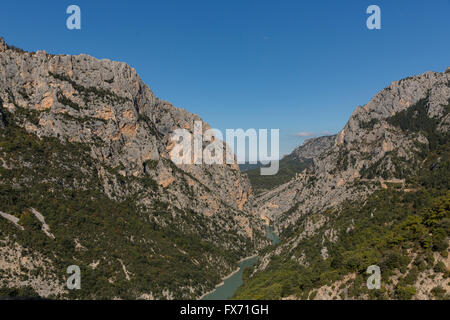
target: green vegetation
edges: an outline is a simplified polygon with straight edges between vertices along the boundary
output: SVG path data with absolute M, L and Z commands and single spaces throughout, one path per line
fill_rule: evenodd
M 448 139 L 448 133 L 442 134 L 436 131 L 438 123 L 438 118 L 430 118 L 428 115 L 427 104 L 428 106 L 428 98 L 420 100 L 412 106 L 398 113 L 387 119 L 390 124 L 401 128 L 402 132 L 420 132 L 425 135 L 429 142 L 429 149 L 432 150 L 436 149 L 440 145 L 444 144 Z M 444 110 L 448 115 L 448 106 Z
M 384 282 L 397 271 L 405 275 L 396 286 L 396 299 L 410 299 L 415 293 L 414 285 L 418 274 L 418 267 L 413 267 L 409 272 L 407 268 L 411 260 L 406 250 L 413 248 L 422 257 L 434 251 L 440 252 L 442 248 L 433 244 L 440 243 L 444 237 L 448 239 L 450 230 L 450 193 L 444 196 L 433 198 L 424 195 L 415 201 L 413 195 L 390 190 L 378 192 L 369 199 L 368 204 L 362 207 L 357 204 L 348 205 L 340 214 L 335 223 L 341 231 L 337 243 L 327 243 L 329 257 L 324 260 L 320 254 L 322 236 L 318 235 L 301 243 L 294 251 L 297 257 L 303 252 L 312 266 L 305 267 L 291 259 L 292 252 L 272 257 L 269 267 L 264 271 L 249 279 L 243 287 L 238 290 L 235 298 L 246 299 L 278 299 L 290 295 L 305 297 L 315 288 L 332 283 L 348 274 L 356 273 L 358 276 L 349 292 L 349 297 L 356 298 L 366 295 L 376 299 L 375 292 L 365 289 L 365 270 L 370 265 L 375 264 L 381 266 Z M 348 224 L 350 217 L 354 217 L 355 228 L 347 233 L 343 231 Z M 448 273 L 440 263 L 434 270 Z M 433 212 L 433 219 L 428 216 L 428 212 Z M 370 219 L 370 213 L 375 211 L 374 217 Z
M 20 298 L 35 299 L 39 298 L 38 292 L 37 294 L 34 289 L 30 287 L 12 288 L 4 288 L 0 287 L 0 298 Z
M 448 300 L 446 293 L 445 288 L 444 290 L 441 286 L 437 286 L 431 290 L 431 292 L 436 299 L 442 300 L 447 298 Z
M 301 172 L 310 165 L 312 164 L 312 159 L 306 159 L 302 160 L 293 159 L 288 156 L 279 161 L 279 172 L 275 175 L 270 175 L 264 176 L 260 174 L 260 168 L 250 170 L 245 172 L 248 176 L 253 188 L 257 194 L 274 188 L 291 180 L 296 174 Z
M 427 108 L 428 98 L 420 100 L 414 105 L 407 109 L 402 111 L 387 119 L 387 122 L 394 126 L 399 127 L 405 134 L 423 134 L 427 139 L 429 144 L 416 144 L 419 151 L 416 155 L 417 160 L 421 162 L 430 155 L 430 152 L 434 152 L 435 155 L 445 149 L 445 145 L 449 139 L 448 133 L 437 132 L 438 118 L 429 118 Z M 404 158 L 400 157 L 394 152 L 386 152 L 384 157 L 368 167 L 363 167 L 360 172 L 362 178 L 371 179 L 379 177 L 384 179 L 397 178 L 405 178 L 409 179 L 413 178 L 416 167 L 416 163 L 410 160 L 408 161 Z M 445 106 L 444 111 L 447 115 L 449 111 L 450 101 L 449 106 Z M 442 177 L 435 177 L 436 179 L 441 180 Z M 430 182 L 436 180 L 429 179 Z
M 39 125 L 40 113 L 41 112 L 34 110 L 20 107 L 16 105 L 16 109 L 15 113 L 17 117 L 22 119 L 26 119 L 30 122 L 35 125 Z
M 362 121 L 359 123 L 359 127 L 363 129 L 370 130 L 372 130 L 374 127 L 379 121 L 378 119 L 373 118 L 369 121 L 365 122 Z
M 12 114 L 2 110 L 9 125 L 0 131 L 0 156 L 5 162 L 7 168 L 0 166 L 0 210 L 19 217 L 25 231 L 21 231 L 7 220 L 0 218 L 0 238 L 13 239 L 28 251 L 37 251 L 53 262 L 46 267 L 55 272 L 61 283 L 65 283 L 67 266 L 74 264 L 80 265 L 82 274 L 82 290 L 71 291 L 66 298 L 89 299 L 109 299 L 117 297 L 134 299 L 143 293 L 152 293 L 155 298 L 164 298 L 163 291 L 168 290 L 174 294 L 174 298 L 194 298 L 200 295 L 200 284 L 211 288 L 220 281 L 220 277 L 225 271 L 224 264 L 233 265 L 252 248 L 252 243 L 244 237 L 232 233 L 226 234 L 218 232 L 217 221 L 193 210 L 180 210 L 156 198 L 152 203 L 152 208 L 148 209 L 140 205 L 140 199 L 151 199 L 158 187 L 152 178 L 122 177 L 111 169 L 107 171 L 111 178 L 116 178 L 130 194 L 125 196 L 115 195 L 117 201 L 105 196 L 104 181 L 100 180 L 96 168 L 99 164 L 89 155 L 90 149 L 87 144 L 62 142 L 54 138 L 38 138 L 16 125 Z M 56 239 L 51 239 L 42 232 L 40 223 L 29 213 L 29 208 L 35 208 L 44 215 Z M 16 288 L 9 291 L 1 290 L 0 295 L 15 296 L 31 296 L 25 288 Z M 195 289 L 191 292 L 182 294 L 180 288 L 189 286 Z M 147 170 L 154 169 L 157 162 L 146 161 Z M 144 190 L 131 188 L 136 178 Z M 121 262 L 132 276 L 127 281 Z M 96 261 L 100 264 L 94 269 L 88 266 Z M 224 247 L 228 243 L 236 243 L 235 248 Z M 78 248 L 75 243 L 80 243 L 84 248 Z M 215 258 L 212 264 L 209 256 Z
M 79 105 L 68 98 L 66 96 L 60 92 L 58 92 L 57 97 L 58 102 L 66 106 L 70 106 L 73 109 L 78 111 L 80 110 L 80 106 Z
M 26 53 L 28 52 L 16 46 L 7 44 L 7 49 L 12 50 L 19 53 Z
M 49 72 L 49 75 L 58 80 L 62 81 L 69 82 L 75 90 L 82 95 L 85 103 L 87 103 L 93 100 L 92 98 L 100 99 L 105 102 L 116 103 L 124 103 L 128 101 L 131 102 L 131 99 L 124 97 L 119 96 L 113 92 L 101 88 L 93 87 L 85 87 L 79 84 L 74 81 L 69 77 L 65 75 Z
M 450 142 L 437 139 L 437 143 L 428 154 L 421 167 L 412 172 L 409 178 L 411 184 L 409 193 L 397 188 L 376 191 L 364 201 L 348 202 L 342 208 L 325 212 L 311 214 L 307 218 L 326 216 L 331 220 L 313 236 L 302 240 L 296 248 L 283 249 L 279 255 L 272 255 L 268 267 L 252 276 L 247 275 L 244 285 L 236 292 L 235 299 L 278 299 L 291 295 L 304 299 L 311 298 L 317 293 L 316 289 L 324 285 L 330 285 L 350 274 L 355 274 L 356 278 L 342 285 L 347 288 L 347 298 L 356 298 L 367 297 L 371 299 L 412 299 L 418 290 L 415 286 L 420 272 L 430 269 L 437 273 L 441 273 L 448 279 L 450 274 L 442 262 L 435 263 L 432 253 L 438 253 L 444 257 L 448 255 L 448 245 L 450 234 L 450 193 L 449 189 L 450 173 Z M 367 267 L 374 264 L 380 266 L 382 273 L 382 290 L 368 290 L 365 285 Z M 283 233 L 282 245 L 299 236 L 303 231 L 302 227 L 288 233 Z M 338 233 L 337 242 L 332 242 L 323 237 L 325 231 L 331 227 Z M 401 274 L 393 292 L 388 292 L 386 286 L 395 274 Z M 442 289 L 436 288 L 432 293 L 437 297 L 443 297 Z M 325 259 L 321 253 L 322 246 L 327 246 L 328 255 Z M 307 265 L 297 262 L 301 256 Z M 417 254 L 414 260 L 409 250 Z
M 148 129 L 150 133 L 158 138 L 162 138 L 161 134 L 159 132 L 156 128 L 155 124 L 153 122 L 149 117 L 145 115 L 140 113 L 138 116 L 138 121 L 142 121 L 146 123 L 147 125 L 147 131 Z

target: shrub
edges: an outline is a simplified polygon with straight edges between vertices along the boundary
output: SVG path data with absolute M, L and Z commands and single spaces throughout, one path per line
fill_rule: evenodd
M 413 286 L 404 286 L 398 285 L 396 289 L 396 294 L 398 299 L 403 300 L 410 300 L 416 293 L 416 288 Z
M 432 295 L 437 299 L 441 299 L 440 300 L 444 299 L 446 294 L 446 290 L 444 289 L 440 286 L 435 286 L 431 291 Z
M 437 273 L 447 273 L 447 270 L 445 265 L 442 261 L 438 261 L 440 262 L 437 262 L 433 269 Z

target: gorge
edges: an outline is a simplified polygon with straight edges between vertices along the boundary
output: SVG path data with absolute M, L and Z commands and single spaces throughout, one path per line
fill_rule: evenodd
M 27 52 L 9 45 L 0 37 L 0 296 L 21 296 L 60 299 L 292 299 L 428 299 L 448 297 L 450 210 L 449 180 L 450 72 L 428 72 L 393 82 L 374 96 L 366 105 L 357 107 L 343 129 L 336 135 L 310 139 L 281 160 L 278 176 L 259 176 L 253 170 L 242 173 L 237 162 L 210 165 L 174 163 L 171 156 L 177 151 L 170 136 L 179 128 L 199 137 L 211 128 L 198 116 L 158 98 L 128 64 L 87 56 L 53 55 L 43 51 Z M 381 291 L 369 291 L 365 286 L 365 271 L 369 265 L 380 265 L 383 277 Z M 83 284 L 80 290 L 68 290 L 65 285 L 67 266 L 80 266 Z M 203 124 L 200 132 L 195 131 L 195 122 Z

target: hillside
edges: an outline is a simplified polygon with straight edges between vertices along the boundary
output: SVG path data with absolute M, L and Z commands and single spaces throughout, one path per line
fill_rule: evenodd
M 103 299 L 120 298 L 195 298 L 212 289 L 222 277 L 235 269 L 238 261 L 266 244 L 261 221 L 253 210 L 253 194 L 247 178 L 241 174 L 237 165 L 175 165 L 170 159 L 173 144 L 169 139 L 174 129 L 184 128 L 192 132 L 194 121 L 202 121 L 199 117 L 159 99 L 140 79 L 135 70 L 124 63 L 96 59 L 86 55 L 52 55 L 42 51 L 26 52 L 8 45 L 0 37 L 0 213 L 0 295 L 36 294 L 42 297 Z M 79 265 L 82 272 L 82 290 L 69 291 L 65 288 L 66 270 L 69 265 Z M 210 127 L 203 121 L 203 130 Z
M 357 108 L 342 131 L 338 134 L 331 149 L 313 158 L 313 164 L 299 176 L 259 197 L 257 204 L 260 214 L 269 218 L 281 235 L 281 245 L 264 249 L 258 265 L 245 273 L 246 281 L 236 294 L 236 298 L 261 299 L 425 299 L 449 297 L 449 278 L 450 195 L 449 191 L 450 171 L 450 145 L 449 137 L 450 115 L 450 69 L 443 73 L 430 72 L 394 82 L 375 96 L 366 106 Z M 382 273 L 382 289 L 370 291 L 366 286 L 366 268 L 371 265 L 379 265 Z
M 86 56 L 52 55 L 44 51 L 27 52 L 7 44 L 0 37 L 0 296 L 63 299 L 195 299 L 210 291 L 236 268 L 242 258 L 257 254 L 259 263 L 244 272 L 244 283 L 234 298 L 252 299 L 449 299 L 450 179 L 450 68 L 445 72 L 430 72 L 393 82 L 374 96 L 368 104 L 356 108 L 346 125 L 337 135 L 310 139 L 281 160 L 279 174 L 272 176 L 261 176 L 257 167 L 242 173 L 237 163 L 218 165 L 177 165 L 170 160 L 174 152 L 173 131 L 182 128 L 194 133 L 194 122 L 202 121 L 203 132 L 210 127 L 200 117 L 157 98 L 129 64 Z M 378 264 L 382 273 L 382 290 L 368 290 L 366 268 Z M 72 265 L 81 267 L 81 290 L 66 289 L 67 267 Z M 281 242 L 270 246 L 264 223 L 269 223 L 280 236 Z
M 273 189 L 289 181 L 312 164 L 312 159 L 317 156 L 326 151 L 332 147 L 336 136 L 324 136 L 320 137 L 308 139 L 303 144 L 294 149 L 292 153 L 282 158 L 279 163 L 279 172 L 275 175 L 261 175 L 260 170 L 261 164 L 249 165 L 240 165 L 242 171 L 246 173 L 256 194 L 260 194 Z M 243 171 L 242 168 L 246 168 Z

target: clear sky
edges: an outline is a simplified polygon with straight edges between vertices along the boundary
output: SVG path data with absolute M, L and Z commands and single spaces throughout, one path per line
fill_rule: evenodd
M 51 53 L 79 54 L 86 53 L 101 58 L 123 61 L 133 66 L 157 96 L 197 114 L 216 128 L 280 128 L 281 153 L 287 153 L 309 136 L 326 132 L 337 133 L 344 125 L 356 106 L 366 104 L 377 91 L 387 86 L 391 81 L 427 71 L 444 71 L 450 64 L 450 0 L 417 1 L 407 0 L 384 1 L 346 0 L 314 1 L 216 0 L 144 1 L 140 0 L 112 1 L 95 0 L 85 1 L 20 1 L 2 1 L 0 8 L 0 35 L 10 44 L 32 51 L 43 49 Z M 66 27 L 66 9 L 71 3 L 81 7 L 82 29 L 69 31 Z M 376 3 L 381 9 L 381 30 L 368 30 L 366 26 L 366 7 Z

